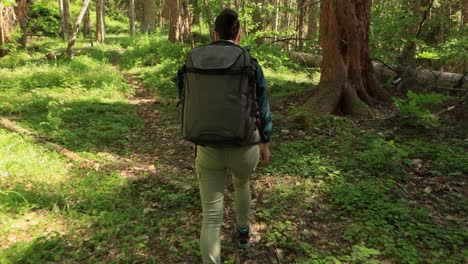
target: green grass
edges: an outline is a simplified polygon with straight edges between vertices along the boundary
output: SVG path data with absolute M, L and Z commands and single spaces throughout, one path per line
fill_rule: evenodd
M 0 86 L 0 112 L 4 115 L 16 117 L 18 122 L 29 129 L 36 131 L 54 141 L 74 150 L 90 152 L 112 150 L 120 153 L 128 151 L 129 133 L 140 127 L 142 123 L 136 116 L 134 106 L 129 103 L 127 99 L 133 92 L 119 72 L 106 63 L 84 56 L 78 56 L 71 62 L 59 61 L 38 63 L 34 62 L 12 69 L 0 69 L 0 73 L 5 76 Z

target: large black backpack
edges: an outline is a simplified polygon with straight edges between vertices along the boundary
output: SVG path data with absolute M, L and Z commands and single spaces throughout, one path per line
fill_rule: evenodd
M 258 107 L 256 101 L 255 78 L 255 65 L 253 60 L 246 49 L 234 44 L 222 40 L 211 44 L 193 49 L 186 59 L 185 70 L 183 77 L 183 90 L 181 94 L 181 101 L 182 105 L 181 118 L 182 134 L 185 139 L 199 145 L 216 146 L 245 145 L 258 143 L 260 139 L 256 124 Z

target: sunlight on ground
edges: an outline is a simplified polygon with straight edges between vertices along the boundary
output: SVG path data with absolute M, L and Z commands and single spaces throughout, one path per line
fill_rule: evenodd
M 66 220 L 62 218 L 59 214 L 52 213 L 47 210 L 34 210 L 21 215 L 17 215 L 13 218 L 7 219 L 2 219 L 0 226 L 0 244 L 0 249 L 6 249 L 17 243 L 29 243 L 39 237 L 45 237 L 51 234 L 64 235 L 67 231 Z
M 298 83 L 306 83 L 317 84 L 319 80 L 320 76 L 319 73 L 315 72 L 308 73 L 303 71 L 299 72 L 295 72 L 293 73 L 290 71 L 276 71 L 272 69 L 268 68 L 264 68 L 263 70 L 268 83 L 269 80 L 282 81 L 286 82 L 286 81 Z

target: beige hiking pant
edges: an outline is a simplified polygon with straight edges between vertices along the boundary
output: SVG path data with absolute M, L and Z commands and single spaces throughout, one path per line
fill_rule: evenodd
M 201 252 L 204 264 L 209 263 L 219 264 L 221 251 L 220 231 L 223 220 L 223 206 L 225 184 L 228 170 L 232 172 L 235 195 L 235 201 L 236 221 L 239 228 L 249 227 L 249 218 L 251 203 L 251 196 L 249 179 L 259 160 L 259 149 L 258 145 L 249 145 L 251 146 L 233 147 L 207 147 L 197 146 L 196 169 L 199 182 L 203 216 L 202 227 L 200 241 Z

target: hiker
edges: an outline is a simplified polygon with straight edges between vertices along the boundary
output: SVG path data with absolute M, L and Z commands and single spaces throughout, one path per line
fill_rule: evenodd
M 251 203 L 251 195 L 249 179 L 260 160 L 262 166 L 266 166 L 270 160 L 269 142 L 272 129 L 272 123 L 265 79 L 261 68 L 256 61 L 250 57 L 247 49 L 239 46 L 242 35 L 238 14 L 230 9 L 224 9 L 215 20 L 214 42 L 208 45 L 196 48 L 189 54 L 185 65 L 179 72 L 179 91 L 182 105 L 182 131 L 184 138 L 195 143 L 197 147 L 195 165 L 200 188 L 203 216 L 200 244 L 203 263 L 220 263 L 221 246 L 220 237 L 224 207 L 223 203 L 225 184 L 228 171 L 232 172 L 235 199 L 237 247 L 245 249 L 250 247 L 250 228 L 249 224 Z

